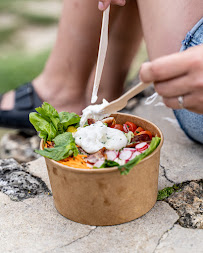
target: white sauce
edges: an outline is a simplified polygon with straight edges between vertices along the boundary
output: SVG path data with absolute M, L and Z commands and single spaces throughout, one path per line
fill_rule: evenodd
M 102 110 L 106 105 L 110 104 L 104 99 L 103 98 L 103 103 L 98 105 L 99 104 L 95 105 L 90 105 L 83 110 L 82 112 L 83 112 L 80 122 L 80 126 L 83 127 L 88 118 L 95 119 L 97 121 L 109 116 L 111 114 L 104 114 L 103 115 Z
M 98 151 L 104 147 L 107 149 L 112 150 L 119 150 L 123 148 L 127 145 L 127 139 L 125 135 L 122 131 L 108 127 L 105 125 L 100 121 L 96 122 L 96 123 L 86 127 L 82 128 L 78 128 L 77 132 L 74 135 L 75 140 L 76 144 L 83 148 L 83 150 L 90 154 L 94 153 Z

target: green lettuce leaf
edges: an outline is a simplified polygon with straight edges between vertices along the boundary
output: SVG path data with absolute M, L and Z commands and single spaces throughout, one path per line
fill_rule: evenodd
M 72 135 L 73 134 L 69 132 L 65 132 L 65 133 L 59 135 L 53 139 L 53 140 L 55 144 L 54 148 L 44 148 L 44 150 L 35 150 L 35 152 L 45 157 L 52 159 L 56 161 L 59 161 L 66 158 L 70 156 L 77 156 L 78 154 L 78 150 L 76 146 L 75 141 Z
M 30 112 L 29 119 L 31 123 L 32 123 L 36 130 L 36 131 L 40 132 L 39 135 L 40 138 L 44 139 L 44 141 L 52 141 L 53 137 L 54 139 L 57 133 L 57 129 L 54 126 L 52 122 L 47 121 L 43 116 L 37 113 L 33 112 L 31 114 Z
M 150 145 L 148 149 L 144 152 L 137 156 L 133 159 L 124 165 L 118 167 L 118 168 L 120 171 L 121 175 L 127 175 L 133 167 L 137 164 L 143 159 L 147 156 L 151 154 L 158 146 L 161 140 L 161 138 L 160 138 L 156 136 L 157 137 L 153 137 Z
M 60 112 L 59 114 L 60 122 L 63 126 L 64 130 L 65 130 L 69 127 L 67 126 L 74 125 L 80 122 L 80 117 L 75 113 L 64 112 Z
M 51 123 L 52 123 L 56 130 L 58 129 L 58 125 L 60 121 L 58 112 L 57 112 L 55 108 L 46 102 L 45 101 L 42 105 L 42 107 L 39 107 L 35 109 L 45 120 Z
M 39 133 L 39 137 L 43 139 L 44 139 L 45 143 L 48 139 L 48 141 L 52 141 L 55 137 L 65 132 L 66 131 L 68 126 L 77 124 L 78 125 L 80 121 L 80 117 L 76 114 L 74 113 L 64 112 L 58 113 L 55 108 L 46 102 L 44 102 L 41 107 L 36 108 L 37 113 L 32 112 L 29 116 L 29 119 L 32 124 Z

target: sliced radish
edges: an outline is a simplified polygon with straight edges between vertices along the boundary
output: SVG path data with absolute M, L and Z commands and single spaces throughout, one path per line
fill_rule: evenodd
M 146 149 L 142 149 L 138 151 L 142 153 L 145 152 L 147 148 Z
M 98 161 L 94 164 L 94 166 L 99 168 L 104 162 L 106 160 L 102 159 Z
M 132 152 L 128 150 L 129 151 L 123 150 L 122 150 L 119 155 L 119 158 L 122 160 L 129 160 L 131 158 L 132 154 Z
M 134 148 L 124 148 L 123 151 L 128 151 L 135 152 L 137 150 Z
M 106 150 L 107 160 L 113 160 L 114 161 L 118 156 L 119 152 L 117 151 L 112 150 L 108 150 L 107 152 Z
M 125 133 L 128 133 L 129 132 L 129 128 L 128 128 L 127 124 L 123 124 L 123 129 Z
M 148 148 L 148 144 L 145 142 L 141 142 L 143 143 L 140 143 L 135 146 L 136 150 L 140 152 L 146 150 Z
M 118 158 L 116 158 L 115 161 L 116 162 L 120 165 L 124 165 L 126 162 L 125 161 Z
M 141 154 L 142 153 L 137 151 L 135 152 L 134 152 L 129 160 L 131 160 L 135 158 L 137 156 Z

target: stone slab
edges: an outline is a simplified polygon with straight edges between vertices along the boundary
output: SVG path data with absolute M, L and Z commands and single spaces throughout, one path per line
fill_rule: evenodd
M 171 253 L 202 253 L 203 251 L 203 230 L 185 229 L 178 225 L 174 225 L 174 227 L 165 234 L 164 235 L 160 241 L 155 251 L 155 253 L 166 253 L 164 252 Z
M 41 178 L 46 184 L 49 189 L 51 190 L 51 187 L 49 179 L 46 165 L 45 160 L 43 157 L 40 158 L 34 161 L 30 162 L 27 164 L 27 168 L 28 172 L 29 172 L 35 176 L 37 176 Z
M 203 178 L 203 145 L 195 143 L 188 138 L 180 128 L 172 110 L 164 106 L 159 97 L 158 99 L 150 105 L 145 104 L 146 99 L 142 99 L 139 104 L 131 113 L 149 120 L 157 125 L 162 131 L 164 135 L 164 142 L 163 147 L 161 153 L 161 159 L 160 163 L 162 167 L 165 171 L 165 176 L 172 182 L 176 183 L 180 183 L 184 181 L 198 180 Z
M 7 252 L 23 253 L 26 252 L 104 252 L 153 252 L 162 234 L 173 226 L 173 225 L 179 218 L 176 212 L 165 202 L 157 202 L 154 208 L 144 216 L 131 222 L 117 226 L 99 227 L 89 226 L 76 223 L 69 220 L 60 215 L 55 208 L 53 202 L 53 196 L 39 195 L 34 198 L 24 200 L 20 202 L 11 201 L 5 194 L 0 193 L 0 222 L 1 226 L 0 235 L 0 245 L 4 245 L 0 249 L 0 253 Z M 40 158 L 28 164 L 25 168 L 30 174 L 39 177 L 50 187 L 49 181 L 44 158 Z
M 64 253 L 66 252 L 73 253 L 77 252 L 88 253 L 92 252 L 103 253 L 109 252 L 114 253 L 120 252 L 125 253 L 148 253 L 153 252 L 157 245 L 160 237 L 162 236 L 164 232 L 171 228 L 176 221 L 178 217 L 175 211 L 169 207 L 169 205 L 164 202 L 158 202 L 152 210 L 142 217 L 138 219 L 128 223 L 116 226 L 98 227 L 92 231 L 89 235 L 78 240 L 66 246 L 62 247 L 57 247 L 49 253 Z
M 9 252 L 18 253 L 28 253 L 49 252 L 57 247 L 59 248 L 89 234 L 89 232 L 96 227 L 93 227 L 79 224 L 66 219 L 57 212 L 53 204 L 53 198 L 50 196 L 37 197 L 33 199 L 28 199 L 21 202 L 16 202 L 12 201 L 5 195 L 0 194 L 0 227 L 1 225 L 0 234 L 0 253 L 5 253 Z
M 159 166 L 159 171 L 158 186 L 158 190 L 161 190 L 165 188 L 166 187 L 170 187 L 174 185 L 175 184 L 171 181 L 168 180 L 171 180 L 166 177 L 166 173 L 165 168 L 164 168 L 161 166 Z

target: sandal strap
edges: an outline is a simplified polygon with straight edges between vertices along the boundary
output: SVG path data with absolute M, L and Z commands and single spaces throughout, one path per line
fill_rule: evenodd
M 14 110 L 34 110 L 34 109 L 42 104 L 42 102 L 41 100 L 34 89 L 32 83 L 26 83 L 26 84 L 16 89 L 15 94 L 15 106 Z

